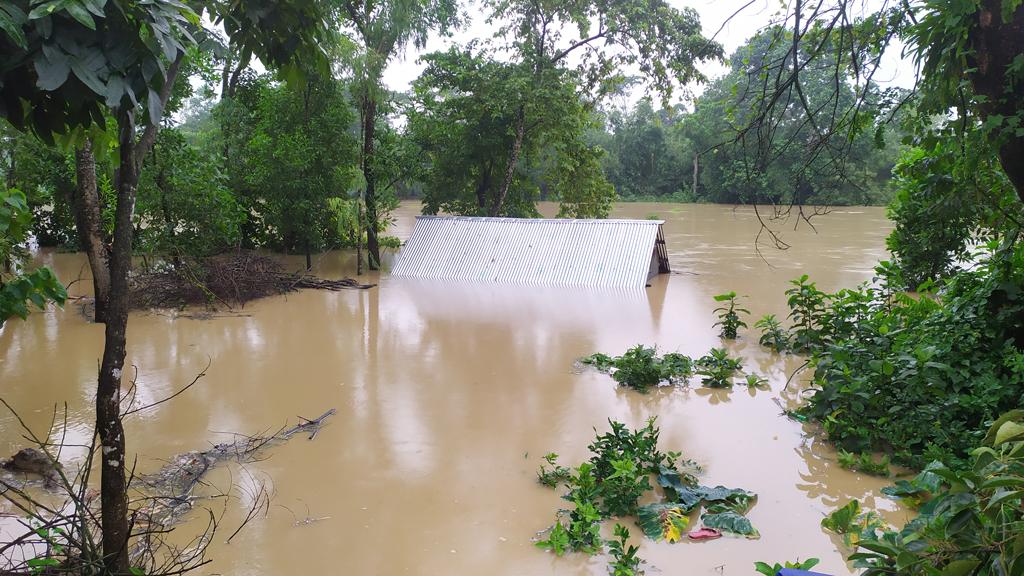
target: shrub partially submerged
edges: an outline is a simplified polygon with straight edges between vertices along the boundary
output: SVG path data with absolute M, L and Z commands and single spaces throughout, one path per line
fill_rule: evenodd
M 1024 259 L 1019 248 L 1015 254 L 998 256 L 973 271 L 957 274 L 937 293 L 923 293 L 916 297 L 887 289 L 896 280 L 883 276 L 878 284 L 827 295 L 827 305 L 814 322 L 821 327 L 819 341 L 811 346 L 815 389 L 802 413 L 820 422 L 830 438 L 845 450 L 857 452 L 880 450 L 892 453 L 894 462 L 918 468 L 935 459 L 956 467 L 962 464 L 972 446 L 977 446 L 984 434 L 985 426 L 1001 413 L 1019 406 L 1024 392 L 1024 339 Z
M 562 497 L 572 503 L 574 508 L 559 513 L 559 517 L 543 539 L 535 543 L 539 547 L 552 550 L 559 555 L 571 551 L 595 554 L 608 545 L 615 564 L 629 565 L 635 570 L 639 565 L 635 547 L 625 545 L 628 530 L 616 524 L 616 540 L 604 543 L 600 537 L 600 524 L 605 519 L 633 516 L 645 535 L 655 540 L 678 542 L 684 535 L 693 515 L 703 507 L 701 521 L 704 527 L 752 538 L 760 536 L 744 515 L 756 500 L 756 495 L 741 489 L 700 486 L 696 474 L 700 470 L 693 462 L 680 460 L 680 453 L 658 451 L 659 430 L 652 417 L 643 428 L 631 431 L 622 423 L 610 421 L 611 431 L 598 435 L 589 447 L 592 457 L 574 468 L 557 465 L 557 454 L 548 454 L 538 473 L 538 481 L 547 486 L 565 485 L 567 493 Z M 639 501 L 650 501 L 653 495 L 653 503 L 641 505 Z
M 593 366 L 600 371 L 608 373 L 620 384 L 642 392 L 659 385 L 687 384 L 690 378 L 697 374 L 703 376 L 702 381 L 705 386 L 724 388 L 733 386 L 733 377 L 742 370 L 742 361 L 730 357 L 725 349 L 712 349 L 709 354 L 695 361 L 688 356 L 678 353 L 668 353 L 658 357 L 656 348 L 639 344 L 625 352 L 622 356 L 614 357 L 599 353 L 580 359 L 580 363 Z M 754 375 L 754 380 L 747 380 L 759 386 L 766 381 Z
M 939 462 L 934 462 L 912 480 L 897 482 L 896 486 L 882 490 L 888 495 L 903 498 L 919 510 L 919 515 L 899 530 L 887 527 L 871 512 L 862 512 L 856 499 L 840 508 L 822 521 L 823 527 L 843 536 L 844 544 L 855 551 L 849 557 L 855 567 L 864 568 L 863 576 L 879 576 L 897 574 L 909 576 L 958 575 L 991 576 L 1019 574 L 1024 567 L 1024 551 L 1021 528 L 1024 523 L 1024 410 L 1013 410 L 997 420 L 990 428 L 977 449 L 972 451 L 971 465 L 959 471 L 951 469 Z

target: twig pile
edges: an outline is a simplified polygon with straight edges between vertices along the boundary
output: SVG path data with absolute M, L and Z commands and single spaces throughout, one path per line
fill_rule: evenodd
M 373 284 L 361 284 L 352 279 L 328 280 L 311 275 L 286 272 L 278 260 L 247 251 L 240 251 L 206 258 L 182 260 L 171 266 L 135 275 L 132 279 L 130 298 L 132 309 L 171 308 L 192 305 L 223 306 L 228 308 L 261 298 L 289 293 L 301 289 L 317 289 L 333 291 L 372 288 Z

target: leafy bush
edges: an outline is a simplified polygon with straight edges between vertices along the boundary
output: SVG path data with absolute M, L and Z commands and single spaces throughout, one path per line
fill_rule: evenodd
M 637 346 L 629 350 L 615 361 L 616 370 L 611 376 L 619 383 L 634 389 L 643 391 L 662 382 L 663 373 L 654 347 Z
M 843 469 L 859 471 L 871 475 L 888 477 L 890 473 L 889 467 L 890 459 L 887 455 L 883 455 L 880 461 L 876 461 L 870 452 L 865 452 L 856 454 L 839 449 L 837 455 L 837 461 Z
M 1020 247 L 997 252 L 974 270 L 961 272 L 947 281 L 941 293 L 912 297 L 890 291 L 893 280 L 824 296 L 803 278 L 796 282 L 789 301 L 805 335 L 800 341 L 811 346 L 815 389 L 802 413 L 820 422 L 830 439 L 846 450 L 856 452 L 876 450 L 891 453 L 894 462 L 918 468 L 936 459 L 956 468 L 983 436 L 985 425 L 1001 413 L 1019 405 L 1024 391 L 1024 355 L 1019 347 L 1024 335 L 1024 252 Z
M 613 576 L 639 576 L 643 574 L 640 566 L 643 561 L 637 556 L 638 547 L 627 544 L 629 536 L 628 528 L 616 523 L 614 530 L 615 539 L 608 542 L 609 552 L 613 561 L 609 567 L 609 573 Z
M 790 345 L 788 335 L 781 323 L 774 314 L 768 314 L 755 322 L 754 327 L 762 331 L 759 341 L 760 345 L 781 352 L 787 350 Z
M 696 373 L 701 376 L 703 385 L 712 388 L 731 388 L 733 384 L 732 378 L 742 367 L 741 361 L 730 357 L 725 349 L 713 348 L 707 354 L 696 361 L 697 368 Z
M 543 463 L 539 468 L 537 474 L 539 483 L 546 486 L 555 487 L 561 482 L 568 480 L 571 476 L 571 469 L 557 464 L 558 455 L 555 453 L 550 453 L 544 456 L 544 460 L 552 467 L 549 470 Z
M 49 268 L 25 269 L 29 254 L 22 244 L 27 241 L 32 222 L 32 216 L 25 195 L 17 189 L 0 189 L 0 328 L 10 318 L 15 317 L 26 318 L 29 312 L 28 303 L 42 310 L 49 301 L 62 306 L 67 297 L 65 288 Z
M 705 526 L 749 537 L 758 537 L 757 532 L 744 515 L 756 500 L 756 495 L 741 489 L 700 486 L 695 476 L 687 470 L 698 468 L 694 463 L 680 460 L 680 453 L 663 453 L 657 449 L 659 431 L 652 417 L 641 429 L 631 430 L 622 423 L 610 421 L 611 430 L 597 436 L 588 447 L 592 454 L 591 459 L 570 470 L 557 465 L 557 455 L 548 453 L 538 475 L 541 483 L 551 486 L 563 484 L 569 489 L 563 497 L 575 506 L 568 514 L 568 523 L 563 512 L 549 530 L 545 539 L 537 541 L 536 545 L 560 555 L 568 551 L 578 551 L 593 554 L 600 550 L 599 523 L 607 517 L 635 516 L 644 533 L 652 539 L 676 542 L 682 538 L 690 520 L 689 515 L 703 504 L 706 509 L 702 519 Z M 609 570 L 614 574 L 635 574 L 641 561 L 636 556 L 636 547 L 626 545 L 628 531 L 616 525 L 616 540 L 607 542 L 614 561 Z M 655 488 L 650 481 L 653 476 L 663 496 L 641 506 L 640 500 L 650 501 Z
M 809 277 L 805 274 L 798 279 L 791 281 L 792 287 L 785 292 L 787 296 L 787 303 L 790 309 L 789 319 L 792 321 L 791 338 L 790 342 L 794 350 L 801 352 L 812 350 L 822 344 L 823 330 L 823 320 L 826 309 L 827 294 L 817 289 L 815 283 L 808 281 Z
M 727 339 L 736 339 L 739 327 L 746 328 L 747 324 L 740 318 L 740 313 L 749 314 L 749 310 L 737 306 L 737 296 L 734 291 L 714 296 L 715 302 L 724 302 L 726 304 L 715 309 L 714 312 L 720 320 L 712 326 L 721 326 L 720 337 Z
M 1013 226 L 1013 213 L 1019 209 L 1019 201 L 995 155 L 988 147 L 974 142 L 962 143 L 939 138 L 925 146 L 908 150 L 893 169 L 896 194 L 887 214 L 896 225 L 887 240 L 887 247 L 892 252 L 906 289 L 913 290 L 925 282 L 944 279 L 955 272 L 958 261 L 969 261 L 971 245 L 997 235 L 999 230 Z
M 681 353 L 669 353 L 659 358 L 656 348 L 638 344 L 619 357 L 611 357 L 605 354 L 597 353 L 581 359 L 581 363 L 593 366 L 603 372 L 611 372 L 612 376 L 618 383 L 642 392 L 663 382 L 672 383 L 685 380 L 693 375 L 693 360 Z
M 858 501 L 852 501 L 825 519 L 823 526 L 838 533 L 856 535 L 846 540 L 849 546 L 859 548 L 849 557 L 855 567 L 864 568 L 863 576 L 878 576 L 894 574 L 909 576 L 997 576 L 1019 574 L 1024 567 L 1024 547 L 1021 527 L 1024 523 L 1024 410 L 1012 410 L 997 420 L 988 430 L 979 448 L 972 452 L 971 466 L 957 472 L 938 462 L 933 463 L 913 480 L 900 483 L 887 493 L 911 495 L 920 503 L 919 515 L 899 530 L 886 528 L 877 519 L 860 513 Z

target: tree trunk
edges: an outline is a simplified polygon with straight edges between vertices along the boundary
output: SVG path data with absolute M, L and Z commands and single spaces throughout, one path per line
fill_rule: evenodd
M 365 193 L 368 266 L 370 270 L 378 270 L 380 262 L 379 242 L 377 235 L 377 222 L 376 177 L 374 165 L 374 140 L 376 113 L 376 102 L 368 95 L 364 95 L 362 106 L 363 140 L 362 168 L 366 184 Z
M 69 200 L 75 219 L 77 236 L 82 249 L 86 253 L 92 274 L 95 299 L 94 322 L 105 323 L 108 317 L 108 305 L 111 289 L 110 256 L 101 228 L 101 210 L 97 186 L 95 160 L 90 141 L 86 140 L 84 144 L 76 149 L 75 154 L 77 183 L 75 189 L 70 191 L 72 196 Z
M 516 126 L 515 137 L 506 171 L 501 188 L 493 204 L 490 212 L 490 216 L 495 217 L 499 215 L 513 180 L 517 166 L 521 149 L 525 134 L 525 106 L 521 104 L 516 113 Z
M 489 161 L 486 166 L 483 168 L 480 181 L 476 189 L 476 194 L 478 202 L 478 212 L 481 216 L 486 214 L 487 192 L 491 188 L 492 168 Z
M 693 167 L 692 190 L 692 196 L 691 201 L 696 201 L 698 189 L 699 155 L 700 154 L 694 153 Z
M 110 273 L 111 285 L 102 361 L 100 366 L 96 401 L 96 427 L 100 437 L 101 451 L 101 511 L 102 545 L 106 569 L 113 574 L 128 574 L 129 562 L 127 544 L 130 533 L 125 468 L 126 459 L 125 440 L 120 411 L 121 393 L 121 380 L 126 351 L 126 333 L 128 314 L 128 277 L 132 253 L 132 220 L 138 180 L 138 165 L 135 158 L 135 141 L 133 112 L 129 110 L 118 113 L 119 147 L 121 159 L 116 183 L 117 197 L 113 243 L 110 261 Z
M 1004 20 L 1001 11 L 1004 0 L 982 0 L 976 15 L 977 19 L 969 34 L 969 39 L 973 49 L 969 62 L 973 70 L 970 77 L 975 93 L 986 98 L 980 109 L 983 117 L 1000 116 L 1009 119 L 1015 116 L 1024 118 L 1024 82 L 1018 77 L 1016 82 L 1009 83 L 1011 65 L 1024 51 L 1024 5 L 1017 6 L 1008 22 Z M 998 155 L 1003 168 L 1017 192 L 1019 198 L 1024 199 L 1024 135 L 1003 125 L 997 135 L 1002 138 L 998 150 Z

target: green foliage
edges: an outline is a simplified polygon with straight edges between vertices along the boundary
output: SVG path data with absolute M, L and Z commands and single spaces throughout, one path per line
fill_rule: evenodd
M 542 77 L 543 86 L 530 88 L 530 98 L 525 98 L 521 91 L 532 85 L 525 67 L 495 60 L 485 52 L 474 53 L 472 44 L 468 50 L 455 49 L 423 57 L 429 66 L 414 84 L 414 103 L 409 112 L 410 134 L 422 149 L 427 160 L 423 167 L 425 213 L 488 215 L 496 205 L 515 138 L 520 105 L 529 127 L 520 146 L 518 168 L 498 215 L 524 217 L 538 216 L 535 205 L 542 192 L 560 202 L 559 217 L 586 218 L 607 218 L 615 193 L 601 170 L 602 149 L 583 143 L 582 133 L 594 124 L 590 112 L 578 94 L 576 80 L 568 71 L 551 70 Z
M 870 475 L 886 477 L 890 476 L 890 458 L 885 454 L 878 462 L 870 452 L 864 452 L 857 454 L 840 449 L 837 451 L 837 461 L 843 469 L 859 471 Z
M 17 189 L 0 189 L 0 327 L 11 317 L 26 318 L 29 312 L 29 303 L 39 309 L 44 309 L 48 301 L 63 305 L 67 297 L 65 289 L 50 269 L 45 267 L 30 270 L 26 268 L 27 254 L 22 245 L 27 240 L 32 222 L 31 214 L 25 195 Z
M 856 547 L 862 540 L 871 541 L 876 539 L 878 532 L 885 526 L 874 511 L 863 512 L 858 501 L 852 499 L 850 502 L 825 517 L 821 522 L 822 527 L 843 537 L 844 543 L 847 547 Z
M 536 542 L 538 546 L 560 554 L 570 550 L 594 553 L 600 549 L 600 541 L 597 536 L 599 523 L 604 518 L 636 515 L 639 527 L 652 539 L 678 543 L 690 522 L 689 514 L 704 504 L 706 510 L 705 525 L 749 537 L 757 537 L 757 532 L 743 516 L 757 499 L 755 494 L 739 489 L 700 486 L 696 478 L 686 470 L 697 468 L 692 462 L 680 461 L 680 453 L 662 453 L 657 448 L 659 432 L 652 417 L 643 428 L 631 430 L 621 423 L 609 420 L 611 431 L 598 435 L 589 447 L 591 458 L 570 471 L 557 464 L 557 454 L 545 455 L 545 461 L 550 468 L 542 464 L 538 477 L 541 483 L 553 487 L 563 482 L 569 491 L 562 497 L 574 504 L 567 526 L 560 519 L 550 529 L 546 539 Z M 626 547 L 627 531 L 618 543 L 607 542 L 614 560 L 610 570 L 639 566 L 634 547 Z M 649 481 L 653 475 L 665 498 L 651 502 L 649 496 L 656 490 Z M 650 502 L 640 506 L 640 499 Z M 632 564 L 618 564 L 619 559 Z M 620 536 L 617 525 L 616 536 Z
M 558 455 L 552 452 L 544 456 L 544 461 L 552 468 L 548 468 L 543 464 L 541 464 L 537 473 L 539 483 L 546 486 L 555 487 L 560 483 L 567 482 L 572 476 L 571 469 L 557 464 Z
M 751 373 L 746 375 L 746 385 L 750 388 L 767 388 L 769 384 L 768 380 L 755 373 Z
M 788 350 L 790 346 L 789 337 L 781 323 L 774 314 L 767 314 L 755 323 L 754 327 L 762 331 L 759 341 L 760 345 L 774 350 L 780 352 Z
M 901 489 L 912 487 L 914 496 L 920 502 L 919 515 L 898 530 L 876 525 L 870 530 L 860 529 L 864 522 L 851 519 L 857 515 L 860 506 L 854 501 L 830 516 L 828 528 L 843 534 L 858 534 L 848 544 L 858 549 L 849 557 L 856 567 L 863 568 L 865 576 L 897 573 L 912 576 L 960 576 L 965 575 L 990 576 L 1016 573 L 1024 564 L 1024 549 L 1021 545 L 1020 527 L 1024 519 L 1024 424 L 1024 411 L 1012 410 L 996 420 L 988 430 L 979 447 L 972 451 L 971 465 L 958 471 L 950 469 L 940 463 L 934 463 Z
M 896 226 L 886 241 L 906 289 L 913 290 L 927 281 L 937 281 L 947 277 L 971 257 L 970 251 L 972 244 L 998 237 L 1001 231 L 1013 225 L 1006 215 L 1014 213 L 1017 202 L 1016 193 L 989 147 L 976 133 L 961 137 L 969 143 L 957 142 L 951 138 L 931 138 L 929 148 L 917 147 L 906 152 L 894 169 L 896 195 L 889 209 L 889 216 Z
M 712 348 L 707 354 L 696 361 L 696 374 L 701 376 L 702 385 L 713 388 L 731 388 L 733 384 L 732 380 L 737 371 L 742 369 L 742 361 L 730 357 L 727 350 L 720 348 Z
M 73 193 L 75 184 L 74 166 L 72 155 L 49 146 L 36 136 L 18 132 L 9 127 L 0 127 L 0 141 L 8 153 L 0 156 L 0 163 L 12 187 L 24 191 L 32 212 L 32 233 L 40 246 L 53 246 L 76 247 L 77 241 L 69 199 Z
M 603 372 L 611 372 L 612 376 L 618 383 L 642 392 L 663 382 L 673 383 L 684 382 L 693 375 L 694 365 L 692 359 L 680 353 L 668 353 L 661 357 L 657 356 L 657 349 L 639 344 L 618 357 L 611 357 L 605 354 L 597 353 L 581 359 L 581 363 L 593 366 Z
M 106 109 L 131 109 L 138 103 L 149 113 L 143 116 L 148 124 L 159 124 L 162 112 L 158 94 L 165 77 L 166 64 L 185 50 L 188 27 L 199 24 L 199 17 L 185 4 L 167 0 L 157 0 L 141 3 L 122 0 L 88 1 L 49 0 L 42 2 L 19 0 L 5 4 L 5 34 L 0 35 L 0 71 L 0 114 L 19 130 L 30 129 L 47 141 L 73 130 L 104 123 Z
M 164 128 L 158 134 L 148 163 L 140 178 L 135 224 L 137 231 L 137 246 L 139 250 L 166 255 L 208 256 L 238 245 L 241 239 L 241 227 L 245 219 L 245 211 L 227 186 L 228 182 L 215 160 L 204 155 L 188 144 L 180 131 Z
M 615 539 L 608 541 L 609 554 L 612 558 L 612 562 L 609 566 L 609 573 L 613 576 L 641 576 L 644 572 L 639 568 L 643 561 L 638 556 L 638 547 L 634 545 L 629 545 L 628 540 L 630 535 L 628 529 L 620 524 L 615 524 L 613 531 Z
M 678 504 L 655 503 L 639 507 L 637 513 L 639 526 L 648 537 L 656 541 L 663 540 L 670 543 L 679 541 L 683 536 L 689 523 L 688 510 Z
M 705 527 L 742 536 L 751 539 L 756 539 L 760 537 L 759 533 L 752 525 L 749 519 L 735 512 L 729 511 L 714 513 L 707 513 L 702 515 L 701 522 Z
M 1024 388 L 1024 355 L 1018 348 L 1024 304 L 1021 293 L 1024 248 L 1015 246 L 994 252 L 972 271 L 963 271 L 948 280 L 939 294 L 914 297 L 892 292 L 894 281 L 882 278 L 879 283 L 824 296 L 802 278 L 791 291 L 795 316 L 801 321 L 806 343 L 811 344 L 814 389 L 801 413 L 821 423 L 829 438 L 843 449 L 851 452 L 879 451 L 891 454 L 894 462 L 918 468 L 936 458 L 955 468 L 961 465 L 969 450 L 980 442 L 986 422 L 1019 404 Z
M 785 292 L 790 310 L 789 318 L 792 322 L 790 344 L 795 351 L 807 352 L 823 344 L 824 329 L 822 322 L 829 296 L 817 288 L 814 282 L 809 282 L 809 278 L 806 274 L 790 282 L 794 286 Z
M 615 363 L 616 371 L 611 374 L 618 383 L 640 391 L 644 391 L 651 387 L 659 384 L 663 378 L 663 372 L 660 362 L 657 357 L 656 348 L 639 345 L 628 350 L 620 357 L 616 358 Z
M 580 363 L 594 366 L 598 370 L 604 372 L 608 372 L 615 366 L 614 361 L 615 359 L 603 353 L 596 353 L 580 359 Z
M 735 292 L 730 292 L 714 296 L 715 302 L 724 302 L 726 304 L 717 308 L 713 311 L 720 319 L 712 326 L 721 326 L 720 337 L 727 339 L 736 339 L 738 328 L 747 328 L 747 324 L 740 318 L 740 314 L 750 314 L 749 310 L 737 306 L 737 296 Z
M 305 86 L 295 87 L 273 83 L 269 77 L 260 77 L 243 87 L 232 106 L 243 107 L 247 125 L 239 130 L 238 163 L 230 165 L 232 170 L 239 170 L 232 178 L 246 194 L 240 199 L 250 216 L 260 222 L 259 234 L 254 243 L 282 250 L 308 253 L 321 250 L 335 243 L 337 226 L 328 207 L 328 198 L 344 195 L 353 183 L 357 151 L 355 138 L 347 131 L 354 118 L 344 87 L 338 81 L 328 78 L 311 79 Z
M 765 576 L 775 576 L 783 569 L 788 568 L 806 571 L 810 570 L 820 562 L 819 558 L 810 558 L 801 562 L 800 560 L 792 561 L 787 561 L 783 564 L 775 563 L 774 565 L 770 565 L 764 562 L 755 562 L 755 566 L 756 572 Z
M 567 551 L 571 549 L 571 545 L 569 539 L 568 532 L 561 522 L 557 521 L 550 530 L 547 539 L 535 542 L 536 547 L 553 551 L 557 556 L 561 556 Z

